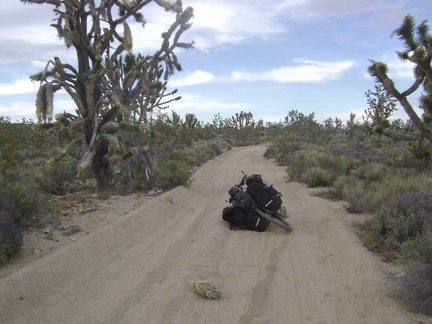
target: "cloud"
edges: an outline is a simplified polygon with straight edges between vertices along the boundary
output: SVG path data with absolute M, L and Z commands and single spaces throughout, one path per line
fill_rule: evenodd
M 207 51 L 211 48 L 226 44 L 236 44 L 254 38 L 260 38 L 265 39 L 283 33 L 287 31 L 287 25 L 276 18 L 283 13 L 284 8 L 305 2 L 301 0 L 297 1 L 286 1 L 282 3 L 279 1 L 269 1 L 265 2 L 257 1 L 236 1 L 236 2 L 225 0 L 218 1 L 210 0 L 196 0 L 186 3 L 194 8 L 193 26 L 191 30 L 191 37 L 195 42 L 195 47 L 202 50 Z
M 9 104 L 0 103 L 0 115 L 9 117 L 13 121 L 21 120 L 23 118 L 32 119 L 36 119 L 35 106 L 34 102 L 26 102 L 16 101 Z
M 35 100 L 23 101 L 17 101 L 12 102 L 8 103 L 0 103 L 0 115 L 7 116 L 13 121 L 18 121 L 24 118 L 28 119 L 37 120 L 36 115 Z M 54 115 L 61 113 L 65 111 L 71 113 L 75 113 L 76 107 L 75 103 L 69 99 L 61 99 L 54 97 Z
M 407 61 L 401 61 L 398 57 L 394 56 L 393 58 L 384 57 L 383 62 L 386 62 L 389 69 L 389 76 L 393 78 L 408 79 L 414 79 L 413 68 L 414 70 L 415 65 L 414 63 Z
M 322 14 L 325 13 L 337 15 L 357 13 L 371 10 L 373 6 L 374 0 L 358 0 L 354 1 L 338 0 L 311 0 L 304 3 L 304 8 L 310 11 L 310 12 Z
M 179 87 L 193 85 L 211 82 L 215 80 L 215 76 L 212 73 L 204 71 L 199 70 L 195 70 L 195 71 L 191 73 L 187 73 L 185 77 L 181 78 L 171 79 L 169 83 L 170 87 Z
M 246 103 L 242 102 L 229 102 L 199 95 L 191 94 L 182 95 L 182 100 L 170 104 L 170 108 L 179 113 L 192 113 L 196 114 L 205 113 L 211 113 L 216 114 L 220 112 L 228 112 L 232 111 L 237 112 L 250 110 L 250 106 Z
M 293 62 L 301 64 L 297 66 L 284 66 L 272 70 L 261 72 L 246 72 L 236 71 L 232 72 L 231 77 L 233 81 L 272 81 L 282 83 L 321 83 L 340 79 L 344 72 L 355 66 L 355 62 L 351 61 L 327 62 L 302 59 L 298 59 Z
M 21 78 L 23 79 L 18 79 L 14 81 L 11 83 L 0 83 L 0 96 L 6 96 L 31 93 L 36 93 L 39 87 L 39 84 L 35 82 L 31 82 L 29 78 Z
M 389 55 L 387 54 L 382 56 L 381 60 L 376 60 L 386 64 L 388 68 L 388 74 L 390 78 L 395 79 L 409 79 L 414 80 L 414 76 L 413 72 L 415 64 L 409 61 L 403 61 L 399 59 L 396 55 Z M 366 71 L 363 76 L 367 79 L 373 79 Z

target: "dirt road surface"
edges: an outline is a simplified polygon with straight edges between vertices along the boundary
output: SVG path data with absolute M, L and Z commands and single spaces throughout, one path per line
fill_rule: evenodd
M 311 324 L 350 323 L 385 324 L 430 323 L 429 319 L 406 312 L 392 297 L 385 265 L 374 255 L 365 249 L 354 233 L 351 223 L 360 216 L 347 214 L 341 204 L 310 196 L 310 190 L 299 184 L 287 182 L 285 168 L 263 158 L 264 146 L 235 148 L 212 160 L 197 170 L 191 188 L 180 187 L 152 199 L 148 199 L 138 208 L 124 211 L 116 220 L 36 260 L 0 279 L 0 323 L 71 323 L 75 324 L 114 323 L 174 323 L 178 324 L 201 323 L 272 323 Z M 221 220 L 221 213 L 226 204 L 227 190 L 241 178 L 240 170 L 250 173 L 260 173 L 282 193 L 294 230 L 290 234 L 272 224 L 266 232 L 230 231 L 228 225 Z M 189 291 L 189 283 L 194 280 L 207 280 L 219 288 L 223 296 L 217 300 L 206 300 Z

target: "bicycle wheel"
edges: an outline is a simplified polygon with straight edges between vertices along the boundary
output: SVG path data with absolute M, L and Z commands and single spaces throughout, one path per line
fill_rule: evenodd
M 292 231 L 292 226 L 286 221 L 283 218 L 276 214 L 276 215 L 273 216 L 274 223 L 285 229 L 289 231 Z
M 281 227 L 290 232 L 292 231 L 292 226 L 281 217 L 277 215 L 273 214 L 273 215 L 268 214 L 262 211 L 257 208 L 255 211 L 263 218 Z

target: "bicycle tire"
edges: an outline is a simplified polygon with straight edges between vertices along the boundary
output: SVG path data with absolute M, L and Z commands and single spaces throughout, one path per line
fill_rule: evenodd
M 292 231 L 292 226 L 282 218 L 280 216 L 276 215 L 270 215 L 262 211 L 257 208 L 256 211 L 261 217 L 269 221 L 290 232 Z
M 281 224 L 277 224 L 280 226 L 284 228 L 289 231 L 292 231 L 292 226 L 280 216 L 278 215 L 274 215 L 273 220 L 280 222 Z M 282 223 L 284 225 L 281 225 Z

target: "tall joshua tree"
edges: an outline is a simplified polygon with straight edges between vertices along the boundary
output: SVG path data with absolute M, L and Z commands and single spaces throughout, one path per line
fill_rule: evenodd
M 190 48 L 193 44 L 179 41 L 182 34 L 191 27 L 190 20 L 193 16 L 193 9 L 189 7 L 183 9 L 181 0 L 173 2 L 162 0 L 20 0 L 24 3 L 52 5 L 55 18 L 52 27 L 56 28 L 59 37 L 64 40 L 66 47 L 75 49 L 77 61 L 76 66 L 62 62 L 60 58 L 56 57 L 49 61 L 44 71 L 32 76 L 33 80 L 40 81 L 41 87 L 37 100 L 42 120 L 52 114 L 52 95 L 55 90 L 62 88 L 70 95 L 77 107 L 77 114 L 62 114 L 61 119 L 82 134 L 87 149 L 82 160 L 81 169 L 88 168 L 92 170 L 100 189 L 108 187 L 112 182 L 112 164 L 111 147 L 116 141 L 115 133 L 119 122 L 129 122 L 137 115 L 137 121 L 144 122 L 148 111 L 170 101 L 167 97 L 176 92 L 166 93 L 166 84 L 171 75 L 182 69 L 174 51 L 179 48 Z M 132 54 L 132 35 L 129 23 L 133 19 L 144 27 L 146 23 L 142 11 L 152 2 L 162 9 L 175 14 L 174 21 L 167 31 L 162 34 L 160 48 L 151 55 Z
M 387 64 L 372 60 L 368 70 L 369 74 L 375 78 L 384 87 L 388 94 L 397 99 L 409 117 L 414 126 L 417 128 L 420 134 L 419 141 L 420 146 L 424 138 L 432 142 L 432 69 L 431 65 L 432 53 L 432 36 L 429 31 L 429 27 L 426 20 L 422 21 L 416 28 L 413 16 L 407 15 L 404 19 L 402 25 L 394 31 L 392 35 L 396 35 L 405 44 L 405 49 L 397 52 L 398 57 L 404 61 L 409 61 L 415 64 L 413 72 L 415 79 L 410 87 L 402 92 L 396 89 L 393 80 L 389 78 Z M 420 98 L 420 106 L 423 110 L 422 116 L 418 115 L 407 98 L 418 89 L 422 84 L 424 91 Z

